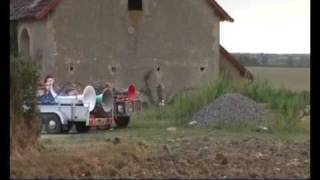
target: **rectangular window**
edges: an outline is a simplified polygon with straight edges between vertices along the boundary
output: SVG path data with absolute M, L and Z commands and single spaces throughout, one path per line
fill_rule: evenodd
M 128 10 L 130 11 L 134 11 L 134 10 L 138 11 L 142 11 L 143 7 L 142 9 L 142 0 L 128 0 Z

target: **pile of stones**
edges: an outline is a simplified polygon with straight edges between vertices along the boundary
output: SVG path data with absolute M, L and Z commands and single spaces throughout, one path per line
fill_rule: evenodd
M 212 103 L 206 106 L 195 113 L 192 120 L 197 122 L 196 124 L 199 126 L 206 126 L 223 127 L 231 125 L 245 125 L 250 124 L 257 125 L 261 125 L 266 122 L 267 112 L 264 107 L 260 105 L 251 99 L 241 94 L 237 93 L 228 93 L 219 97 Z

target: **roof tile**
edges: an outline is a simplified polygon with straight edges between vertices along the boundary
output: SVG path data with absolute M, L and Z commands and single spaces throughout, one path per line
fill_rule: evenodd
M 40 16 L 43 11 L 49 12 L 48 9 L 49 8 L 50 10 L 53 9 L 59 0 L 10 0 L 10 20 L 16 20 L 21 19 L 34 18 L 39 19 L 43 17 L 44 16 Z
M 10 0 L 10 20 L 16 20 L 30 18 L 40 19 L 46 15 L 50 10 L 54 9 L 60 0 Z M 222 21 L 224 21 L 224 20 L 233 22 L 234 21 L 232 17 L 230 17 L 228 13 L 214 0 L 207 0 L 210 6 L 214 8 L 216 15 L 219 16 Z

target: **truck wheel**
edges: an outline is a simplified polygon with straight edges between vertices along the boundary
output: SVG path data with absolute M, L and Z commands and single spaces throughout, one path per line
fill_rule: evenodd
M 114 119 L 117 126 L 121 128 L 126 128 L 128 125 L 130 120 L 130 116 L 125 116 L 123 117 L 117 117 Z
M 76 122 L 75 125 L 76 130 L 81 133 L 88 132 L 90 128 L 89 126 L 86 126 L 86 124 L 82 122 Z
M 70 130 L 72 126 L 72 124 L 70 123 L 66 124 L 68 125 L 63 125 L 62 129 L 62 133 L 63 133 L 67 134 Z
M 52 134 L 54 134 L 61 133 L 62 127 L 60 119 L 57 115 L 51 114 L 49 115 L 47 115 L 45 122 L 45 126 L 47 133 Z

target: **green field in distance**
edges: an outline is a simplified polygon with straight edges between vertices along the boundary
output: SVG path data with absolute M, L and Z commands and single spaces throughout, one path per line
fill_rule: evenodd
M 288 88 L 292 90 L 299 91 L 310 91 L 310 68 L 293 68 L 271 67 L 246 67 L 249 71 L 253 73 L 255 79 L 260 80 L 268 80 L 272 86 L 277 87 L 283 87 Z

